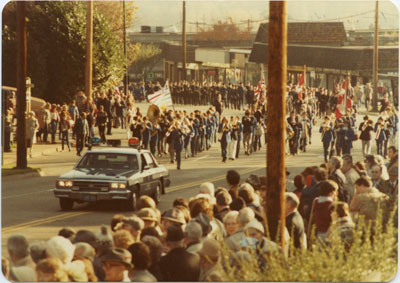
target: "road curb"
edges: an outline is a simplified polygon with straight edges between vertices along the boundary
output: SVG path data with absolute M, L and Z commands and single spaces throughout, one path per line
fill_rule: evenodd
M 32 154 L 32 158 L 39 157 L 45 155 L 49 153 L 57 152 L 57 148 L 59 147 L 55 147 L 53 148 L 49 148 L 39 152 L 33 152 Z M 13 158 L 9 160 L 4 159 L 3 164 L 9 164 L 16 163 L 16 159 Z M 28 155 L 28 163 L 31 158 Z M 16 156 L 16 150 L 15 148 L 15 152 L 13 152 Z
M 14 181 L 18 180 L 22 178 L 28 178 L 41 177 L 45 176 L 44 172 L 42 171 L 38 171 L 40 172 L 32 172 L 20 174 L 18 174 L 7 176 L 2 176 L 2 181 Z

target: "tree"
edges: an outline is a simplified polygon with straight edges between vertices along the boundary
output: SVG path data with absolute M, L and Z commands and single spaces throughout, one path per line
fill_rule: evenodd
M 195 40 L 202 41 L 206 41 L 210 40 L 213 41 L 221 41 L 244 40 L 252 40 L 251 29 L 246 24 L 246 28 L 242 30 L 239 25 L 235 24 L 230 16 L 225 22 L 219 21 L 218 20 L 217 24 L 212 25 L 209 29 L 203 29 L 195 35 Z
M 71 100 L 78 90 L 84 89 L 85 52 L 86 24 L 86 6 L 84 2 L 68 2 L 54 1 L 42 2 L 38 1 L 29 3 L 27 7 L 28 74 L 35 85 L 32 94 L 50 101 L 59 103 Z M 123 74 L 124 59 L 122 46 L 113 32 L 107 18 L 95 11 L 94 16 L 93 74 L 93 89 L 107 88 L 121 81 Z M 10 2 L 4 9 L 3 31 L 6 30 L 2 38 L 3 48 L 3 64 L 3 80 L 3 84 L 15 86 L 15 56 L 12 49 L 15 44 L 15 3 Z
M 162 50 L 159 46 L 152 44 L 147 44 L 137 43 L 131 46 L 131 52 L 128 54 L 133 57 L 127 59 L 133 63 L 129 68 L 129 72 L 137 74 L 143 74 L 144 71 L 151 71 L 154 66 L 159 62 L 162 56 Z

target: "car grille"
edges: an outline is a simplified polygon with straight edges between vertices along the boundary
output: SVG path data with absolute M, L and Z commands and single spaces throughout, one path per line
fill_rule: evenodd
M 100 182 L 82 181 L 74 181 L 73 184 L 74 187 L 79 187 L 79 191 L 92 192 L 100 192 L 101 190 L 101 188 L 109 188 L 109 183 L 107 182 Z

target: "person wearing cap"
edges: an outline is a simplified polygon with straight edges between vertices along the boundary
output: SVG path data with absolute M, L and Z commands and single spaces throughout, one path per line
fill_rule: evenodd
M 108 232 L 107 227 L 103 225 L 100 229 L 100 230 L 95 233 L 96 239 L 94 245 L 92 245 L 95 249 L 96 254 L 95 255 L 93 261 L 93 266 L 95 274 L 99 280 L 100 281 L 104 281 L 105 275 L 103 268 L 103 264 L 101 259 L 102 257 L 108 250 L 113 248 L 113 239 L 112 234 Z
M 201 241 L 203 232 L 202 227 L 199 223 L 194 220 L 188 223 L 185 228 L 184 235 L 185 235 L 184 244 L 186 248 L 186 251 L 193 253 L 195 253 L 201 249 L 202 245 Z
M 185 236 L 180 225 L 173 224 L 168 226 L 166 238 L 166 242 L 169 249 L 168 253 L 160 259 L 160 267 L 162 275 L 162 279 L 159 281 L 198 281 L 200 272 L 200 257 L 196 254 L 191 253 L 187 251 L 184 246 L 184 240 Z
M 185 220 L 184 215 L 182 211 L 176 208 L 173 208 L 168 210 L 162 215 L 162 219 L 161 226 L 162 230 L 166 235 L 169 226 L 175 224 L 179 225 L 183 225 L 186 223 Z
M 258 240 L 258 247 L 261 252 L 265 253 L 278 251 L 280 248 L 277 244 L 269 240 L 264 236 L 265 232 L 264 226 L 257 220 L 254 218 L 248 223 L 246 225 L 244 229 L 246 235 L 251 238 Z
M 200 255 L 200 274 L 199 281 L 206 282 L 219 282 L 226 281 L 224 271 L 221 264 L 221 245 L 217 240 L 208 238 L 204 240 L 202 247 L 197 253 Z
M 125 249 L 116 248 L 108 251 L 102 258 L 103 263 L 103 267 L 105 274 L 105 281 L 110 282 L 131 282 L 128 275 L 129 271 L 132 267 L 131 261 L 132 257 L 131 253 Z
M 122 223 L 122 229 L 127 230 L 132 234 L 134 241 L 135 242 L 139 241 L 140 237 L 141 230 L 144 228 L 144 222 L 142 219 L 135 215 L 134 215 L 130 217 L 123 218 Z
M 162 234 L 161 228 L 160 228 L 158 219 L 156 211 L 156 209 L 150 208 L 143 208 L 138 211 L 137 216 L 141 218 L 144 222 L 144 228 L 148 227 L 152 227 L 156 228 L 160 235 Z

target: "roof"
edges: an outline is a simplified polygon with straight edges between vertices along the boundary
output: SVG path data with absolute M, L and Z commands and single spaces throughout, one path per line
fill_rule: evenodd
M 86 152 L 91 153 L 109 153 L 128 154 L 137 154 L 142 153 L 149 152 L 149 150 L 141 150 L 139 151 L 138 149 L 127 147 L 99 147 L 101 148 L 97 147 L 96 148 Z
M 323 68 L 343 70 L 372 70 L 373 59 L 373 48 L 362 48 L 318 46 L 304 45 L 287 45 L 287 64 L 293 66 L 306 66 L 318 68 Z M 380 70 L 398 70 L 398 55 L 399 51 L 398 47 L 393 47 L 391 48 L 379 48 L 379 60 L 378 65 Z M 268 44 L 262 43 L 255 43 L 248 61 L 253 62 L 267 64 L 268 62 Z
M 320 44 L 339 45 L 343 45 L 347 38 L 343 22 L 289 22 L 287 28 L 288 40 L 288 44 L 292 43 L 303 44 Z M 255 42 L 268 43 L 269 23 L 261 23 L 258 30 L 255 40 Z

